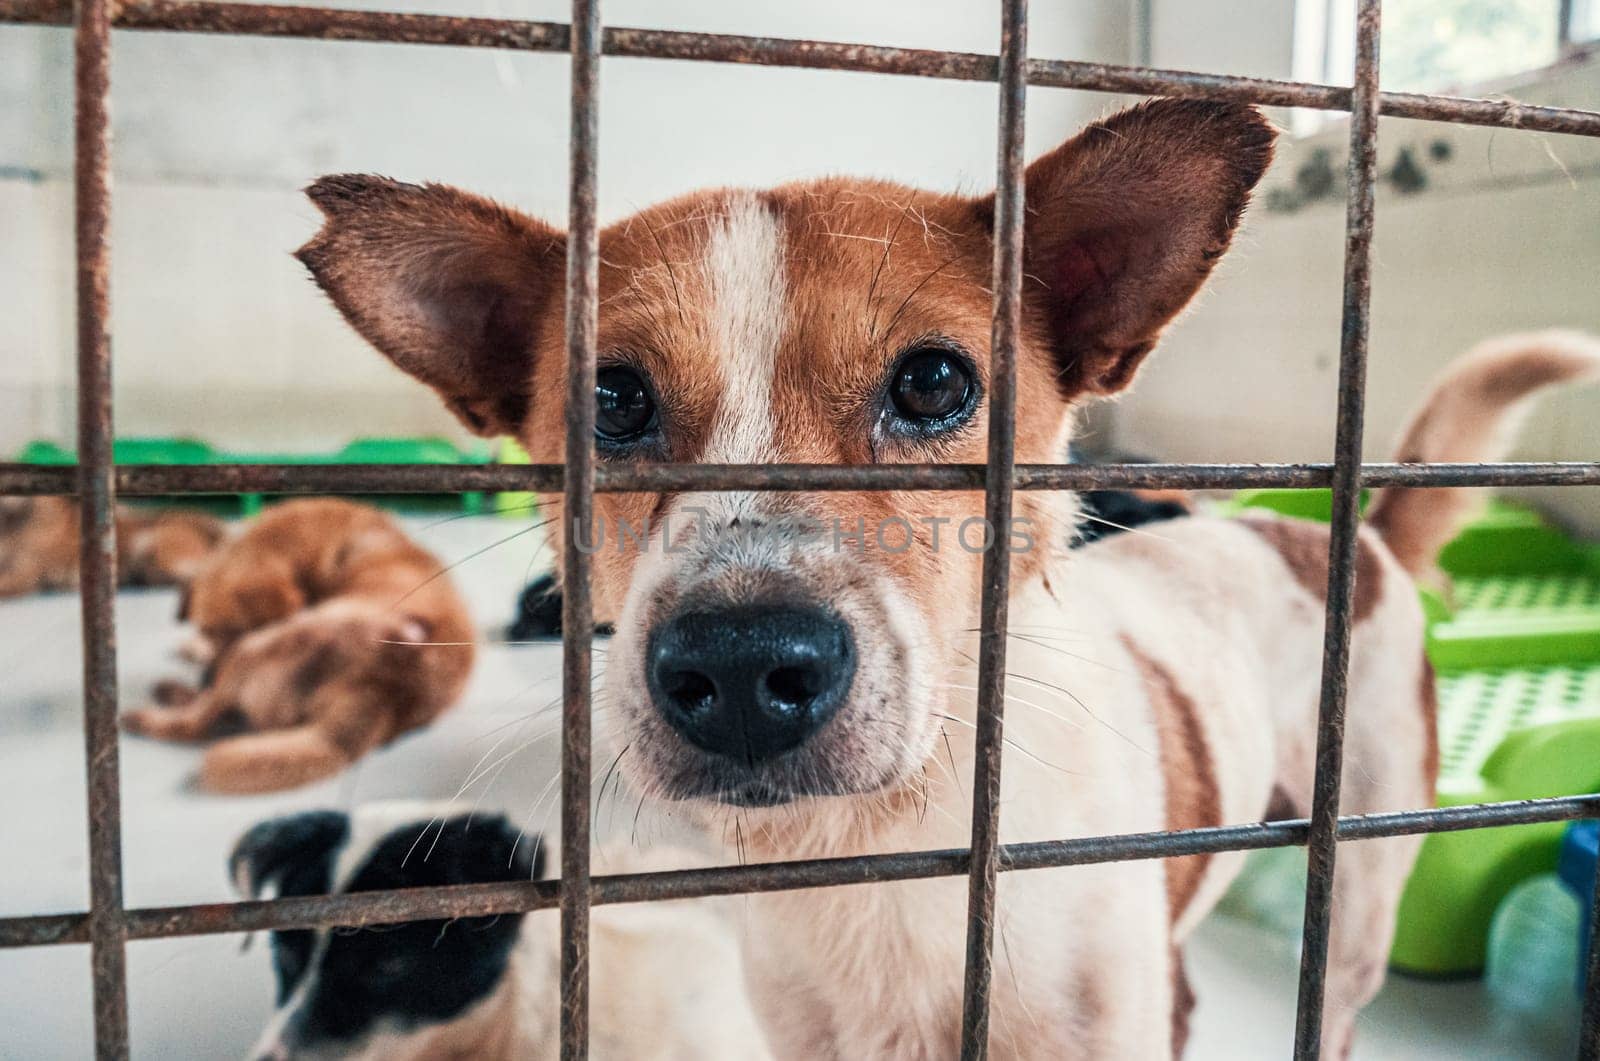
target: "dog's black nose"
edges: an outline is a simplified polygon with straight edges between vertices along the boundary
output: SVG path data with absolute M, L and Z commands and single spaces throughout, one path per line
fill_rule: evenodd
M 697 747 L 753 765 L 801 744 L 833 715 L 848 694 L 855 668 L 855 646 L 847 623 L 821 610 L 781 607 L 760 607 L 682 613 L 660 627 L 651 640 L 648 653 L 648 684 L 658 707 L 673 727 Z

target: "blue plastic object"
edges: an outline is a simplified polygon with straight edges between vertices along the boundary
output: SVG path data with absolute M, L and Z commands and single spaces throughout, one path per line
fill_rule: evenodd
M 1558 875 L 1579 900 L 1581 908 L 1581 944 L 1578 954 L 1577 980 L 1580 990 L 1584 987 L 1586 976 L 1585 964 L 1594 927 L 1591 921 L 1597 866 L 1600 862 L 1600 822 L 1590 820 L 1573 822 L 1565 832 L 1558 863 Z

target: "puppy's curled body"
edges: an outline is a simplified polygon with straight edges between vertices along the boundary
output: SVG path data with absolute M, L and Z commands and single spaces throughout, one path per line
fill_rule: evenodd
M 277 505 L 209 563 L 191 587 L 186 610 L 213 665 L 212 683 L 180 706 L 139 710 L 125 718 L 130 730 L 170 740 L 202 740 L 225 715 L 240 715 L 252 732 L 220 741 L 207 751 L 201 770 L 202 785 L 212 791 L 246 793 L 281 790 L 330 776 L 372 749 L 431 721 L 457 699 L 472 668 L 475 632 L 464 604 L 433 556 L 409 540 L 386 513 L 343 500 L 315 499 Z

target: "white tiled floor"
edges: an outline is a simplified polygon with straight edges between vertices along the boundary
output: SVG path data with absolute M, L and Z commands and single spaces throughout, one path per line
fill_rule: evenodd
M 487 646 L 464 702 L 438 725 L 381 751 L 338 780 L 274 798 L 224 799 L 197 794 L 189 787 L 196 751 L 131 739 L 122 741 L 126 899 L 133 906 L 228 899 L 223 863 L 234 837 L 257 819 L 287 810 L 391 797 L 448 798 L 483 764 L 467 794 L 487 807 L 510 809 L 534 830 L 553 827 L 555 742 L 550 713 L 529 718 L 557 692 L 559 654 L 554 646 Z M 83 780 L 77 606 L 74 597 L 44 597 L 0 605 L 0 916 L 81 909 L 86 902 Z M 1569 977 L 1572 956 L 1555 945 L 1499 973 L 1494 990 L 1481 981 L 1442 984 L 1393 979 L 1364 1017 L 1356 1056 L 1362 1059 L 1535 1059 L 1572 1057 L 1577 1005 Z M 134 1057 L 172 1059 L 240 1056 L 263 1021 L 272 995 L 265 946 L 241 950 L 239 936 L 138 943 L 130 948 Z M 1190 968 L 1200 999 L 1189 1057 L 1230 1060 L 1286 1057 L 1292 1033 L 1297 940 L 1283 925 L 1280 916 L 1213 916 L 1190 947 Z M 0 952 L 0 1058 L 31 1061 L 90 1057 L 87 951 L 73 947 Z M 126 703 L 133 704 L 154 679 L 182 671 L 171 652 L 179 638 L 171 591 L 123 593 L 118 600 L 119 661 Z M 508 620 L 517 591 L 540 560 L 529 534 L 468 559 L 456 573 L 487 631 Z M 464 558 L 523 527 L 512 520 L 411 521 L 418 538 L 448 561 Z M 607 806 L 598 817 L 605 830 L 631 831 L 633 814 Z M 1280 857 L 1253 870 L 1292 889 L 1294 873 Z M 671 825 L 645 821 L 647 835 Z

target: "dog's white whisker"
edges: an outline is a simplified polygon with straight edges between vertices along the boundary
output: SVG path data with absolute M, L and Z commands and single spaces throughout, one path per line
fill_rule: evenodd
M 1140 535 L 1170 544 L 1179 544 L 1176 539 L 1153 532 L 1141 527 L 1119 523 L 1085 512 L 1079 512 L 1079 518 L 1110 527 L 1120 532 Z
M 499 547 L 544 527 L 553 520 L 547 520 L 531 524 L 469 553 L 465 556 L 441 568 L 403 594 L 394 603 L 395 608 L 404 603 L 425 587 L 444 577 L 461 566 Z
M 1009 737 L 1002 737 L 1003 741 L 1006 745 L 1015 749 L 1020 753 L 1046 767 L 1057 770 L 1065 774 L 1078 775 L 1079 771 L 1073 771 L 1042 758 L 1024 747 Z M 940 717 L 967 727 L 976 731 L 977 726 L 973 723 L 955 716 L 941 713 Z
M 1083 724 L 1067 718 L 1034 701 L 1025 698 L 1015 693 L 1008 692 L 1005 697 L 1007 704 L 1016 703 L 1032 708 L 1076 730 L 1083 730 Z M 978 686 L 947 683 L 943 687 L 974 693 L 978 692 Z
M 536 797 L 532 806 L 524 819 L 517 838 L 513 843 L 509 858 L 514 862 L 516 852 L 522 840 L 527 837 L 533 818 L 549 793 L 554 789 L 561 777 L 558 772 L 553 774 Z M 530 860 L 536 866 L 543 841 L 543 824 L 540 831 L 535 834 L 534 845 Z
M 1120 674 L 1130 674 L 1126 670 L 1081 654 L 1070 652 L 1057 646 L 1046 644 L 1031 635 L 1013 633 L 1008 631 L 1008 636 L 1051 652 Z
M 558 495 L 551 495 L 547 501 L 531 501 L 524 504 L 494 510 L 496 515 L 511 513 L 536 511 L 541 508 L 551 508 L 561 506 L 565 500 Z M 465 520 L 482 518 L 482 512 L 464 512 L 441 518 L 423 525 L 420 530 L 424 532 Z

